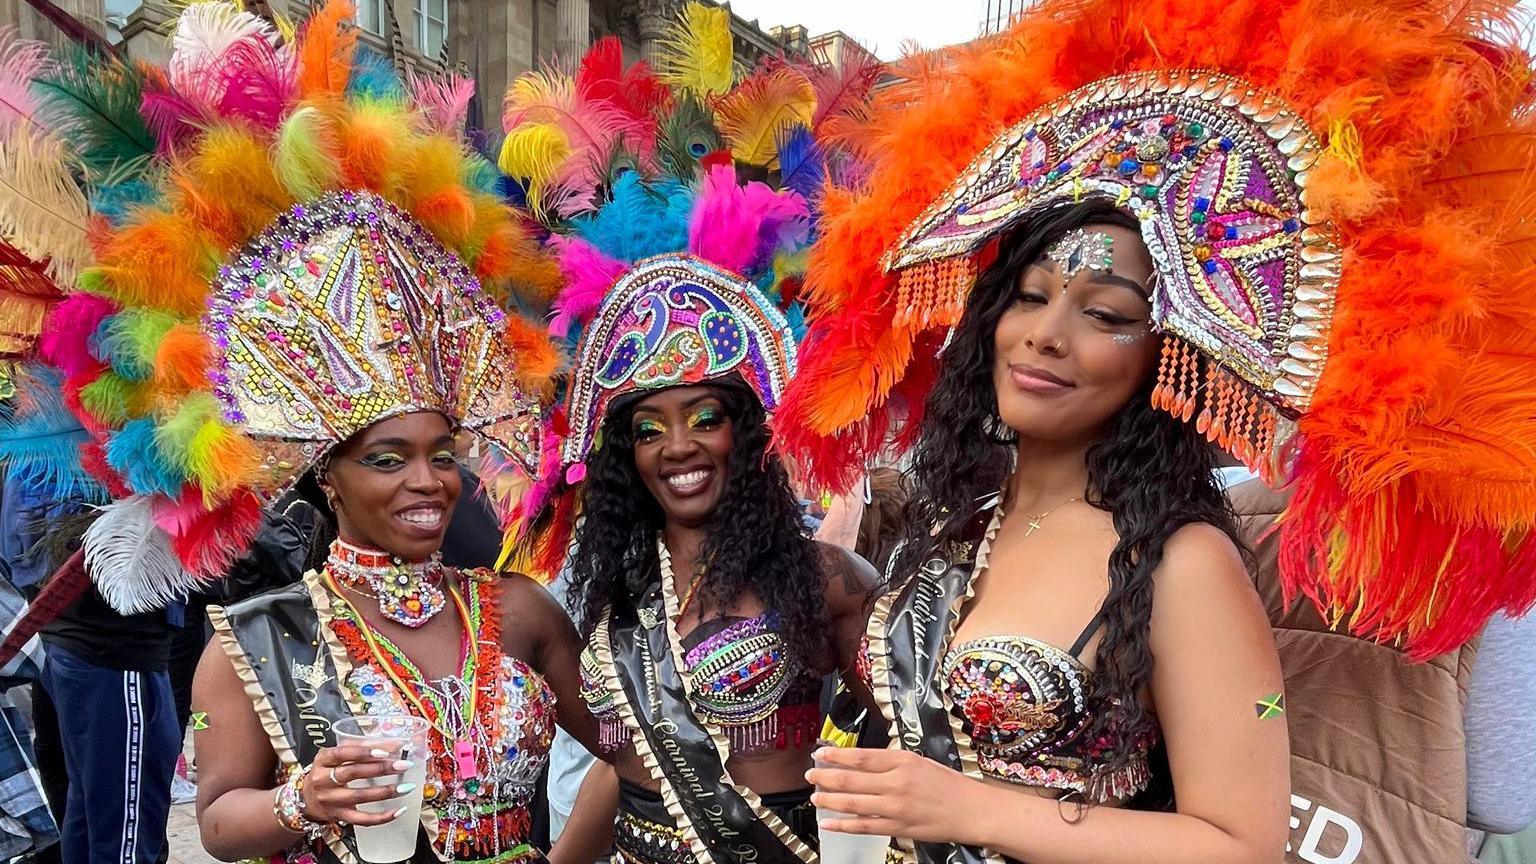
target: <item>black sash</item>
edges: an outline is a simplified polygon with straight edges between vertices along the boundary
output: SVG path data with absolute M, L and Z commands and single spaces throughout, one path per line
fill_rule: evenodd
M 352 715 L 339 686 L 339 677 L 306 580 L 252 597 L 221 609 L 210 607 L 210 613 L 221 641 L 255 705 L 259 717 L 283 768 L 310 765 L 319 749 L 333 745 L 330 721 Z M 350 831 L 341 839 L 332 838 L 321 856 L 321 862 L 359 861 Z
M 891 727 L 891 737 L 904 748 L 974 777 L 980 777 L 968 737 L 956 726 L 942 687 L 940 670 L 962 602 L 969 597 L 976 553 L 993 513 L 992 505 L 983 508 L 962 540 L 935 550 L 904 587 L 879 599 L 868 627 L 874 695 Z M 899 842 L 923 864 L 979 864 L 1000 860 L 982 848 L 936 843 Z
M 619 621 L 611 608 L 599 624 L 592 643 L 626 725 L 637 730 L 632 741 L 654 779 L 661 783 L 663 800 L 700 864 L 816 864 L 816 854 L 748 789 L 734 784 L 724 766 L 728 758 L 728 744 L 717 727 L 700 722 L 693 712 L 690 697 L 692 682 L 677 647 L 674 612 L 676 605 L 671 587 L 650 586 L 638 604 L 635 619 Z

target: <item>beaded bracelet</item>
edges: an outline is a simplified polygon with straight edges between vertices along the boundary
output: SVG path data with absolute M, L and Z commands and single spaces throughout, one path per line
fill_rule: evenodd
M 304 813 L 304 804 L 302 792 L 308 768 L 295 769 L 283 784 L 277 788 L 273 805 L 274 815 L 281 826 L 287 830 L 303 835 L 306 842 L 313 842 L 322 838 L 327 829 L 325 824 L 308 818 Z

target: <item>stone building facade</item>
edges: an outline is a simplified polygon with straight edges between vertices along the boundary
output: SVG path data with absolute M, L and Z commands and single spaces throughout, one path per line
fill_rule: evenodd
M 496 130 L 502 95 L 513 80 L 528 70 L 550 62 L 574 62 L 595 39 L 611 34 L 620 36 L 627 59 L 652 58 L 670 22 L 677 16 L 685 0 L 355 0 L 363 41 L 375 50 L 423 73 L 447 67 L 465 72 L 476 80 L 478 94 L 470 116 L 472 127 Z M 50 2 L 120 47 L 130 58 L 163 61 L 168 53 L 169 8 L 163 3 L 137 0 L 0 0 L 0 27 L 13 26 L 25 37 L 62 45 L 67 39 L 34 5 Z M 747 67 L 766 54 L 808 52 L 810 43 L 804 27 L 763 29 L 756 23 L 733 15 L 732 24 L 737 58 Z M 245 0 L 246 6 L 259 14 L 275 14 L 302 21 L 311 6 L 310 0 Z

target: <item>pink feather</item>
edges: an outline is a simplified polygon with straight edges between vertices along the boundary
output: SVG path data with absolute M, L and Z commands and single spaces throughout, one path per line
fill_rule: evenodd
M 215 113 L 209 104 L 191 95 L 172 89 L 163 78 L 156 82 L 153 78 L 146 86 L 142 96 L 140 110 L 151 133 L 156 137 L 158 151 L 164 156 L 171 156 L 178 147 L 183 146 L 214 119 Z
M 628 268 L 624 263 L 604 254 L 586 241 L 571 237 L 554 236 L 548 241 L 556 254 L 566 287 L 551 304 L 555 313 L 549 329 L 557 337 L 564 338 L 574 326 L 583 325 L 595 315 L 607 291 Z
M 407 82 L 412 102 L 424 118 L 429 131 L 454 135 L 461 133 L 467 122 L 469 104 L 474 94 L 474 83 L 472 79 L 454 74 L 438 76 L 420 76 L 409 72 Z
M 70 377 L 101 367 L 90 351 L 89 343 L 104 319 L 118 311 L 117 305 L 104 298 L 84 293 L 77 293 L 69 296 L 50 310 L 39 344 L 42 358 Z
M 516 526 L 520 529 L 518 539 L 524 539 L 527 531 L 552 500 L 563 479 L 560 470 L 560 451 L 563 440 L 554 429 L 552 423 L 546 423 L 543 431 L 541 459 L 538 477 L 526 490 L 501 524 L 504 533 Z
M 608 161 L 620 141 L 636 149 L 654 138 L 654 121 L 636 117 L 617 105 L 596 96 L 587 88 L 578 86 L 572 77 L 548 71 L 526 74 L 517 80 L 508 92 L 503 114 L 503 129 L 509 133 L 526 123 L 546 123 L 558 126 L 565 135 L 571 151 L 543 196 L 554 203 L 563 217 L 593 209 L 597 190 L 604 178 Z
M 276 131 L 287 110 L 297 98 L 297 64 L 291 45 L 275 46 L 263 38 L 251 37 L 237 41 L 221 56 L 218 70 L 221 80 L 221 95 L 218 104 L 220 115 L 245 117 L 263 130 Z
M 17 39 L 14 28 L 0 28 L 0 134 L 7 134 L 20 122 L 33 116 L 37 106 L 31 91 L 31 81 L 41 70 L 48 58 L 48 45 L 39 41 Z
M 584 56 L 575 77 L 575 83 L 578 90 L 623 112 L 637 125 L 647 128 L 643 135 L 625 134 L 623 143 L 644 160 L 650 160 L 655 148 L 655 124 L 672 97 L 670 91 L 645 61 L 639 61 L 624 70 L 622 45 L 618 37 L 608 36 L 595 43 Z
M 839 64 L 817 63 L 804 60 L 792 65 L 811 82 L 816 95 L 816 106 L 811 127 L 820 134 L 826 121 L 841 119 L 859 119 L 867 107 L 870 94 L 885 72 L 885 65 L 871 53 L 857 46 L 852 46 L 841 52 Z
M 247 551 L 259 532 L 262 524 L 261 503 L 250 490 L 240 489 L 228 500 L 210 510 L 187 503 L 176 503 L 173 511 L 155 511 L 155 520 L 172 537 L 172 548 L 187 570 L 205 581 L 223 577 L 233 563 Z M 181 499 L 200 505 L 203 493 L 194 486 L 187 486 Z M 166 523 L 177 529 L 176 534 L 165 528 Z
M 806 240 L 809 233 L 809 209 L 804 199 L 792 192 L 778 192 L 760 181 L 738 186 L 733 166 L 722 165 L 710 168 L 702 183 L 690 218 L 689 247 L 691 252 L 729 270 L 749 277 L 771 260 L 775 250 L 795 248 Z
M 209 510 L 204 502 L 202 492 L 194 485 L 189 484 L 184 487 L 179 497 L 175 499 L 160 495 L 154 497 L 152 506 L 153 518 L 158 527 L 173 538 L 182 536 L 208 514 Z

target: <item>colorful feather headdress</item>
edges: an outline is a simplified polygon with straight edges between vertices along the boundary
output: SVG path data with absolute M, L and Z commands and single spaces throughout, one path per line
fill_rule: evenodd
M 64 289 L 92 259 L 87 237 L 87 201 L 73 175 L 76 167 L 61 136 L 35 119 L 38 101 L 31 90 L 32 80 L 46 66 L 49 48 L 43 43 L 16 39 L 13 32 L 0 29 L 0 463 L 6 487 L 27 489 L 27 495 L 56 499 L 84 497 L 95 501 L 105 494 L 80 468 L 78 446 L 86 436 L 82 426 L 61 401 L 59 375 L 34 359 L 36 345 L 47 311 L 64 297 Z
M 690 384 L 736 374 L 752 386 L 769 412 L 775 411 L 796 368 L 798 311 L 794 306 L 822 184 L 850 167 L 843 153 L 826 143 L 859 114 L 883 68 L 872 56 L 848 51 L 849 62 L 832 68 L 774 58 L 737 82 L 727 9 L 688 4 L 671 32 L 658 74 L 643 62 L 624 68 L 617 39 L 598 41 L 571 76 L 552 71 L 526 74 L 507 91 L 500 167 L 523 184 L 530 208 L 548 222 L 566 286 L 555 302 L 551 331 L 575 348 L 563 406 L 552 419 L 544 483 L 525 500 L 524 512 L 550 518 L 542 531 L 529 519 L 512 537 L 538 536 L 538 552 L 523 567 L 537 573 L 552 573 L 564 555 L 577 485 L 613 398 L 628 392 Z
M 500 174 L 461 140 L 463 85 L 400 80 L 385 66 L 357 53 L 349 2 L 336 0 L 315 12 L 296 41 L 285 42 L 265 21 L 224 2 L 194 4 L 177 20 L 173 57 L 164 69 L 78 56 L 51 61 L 33 78 L 34 116 L 68 143 L 87 184 L 94 263 L 80 271 L 73 294 L 53 311 L 41 343 L 44 357 L 64 372 L 63 396 L 87 427 L 84 462 L 119 500 L 108 506 L 86 536 L 86 564 L 107 600 L 125 613 L 153 608 L 199 581 L 219 577 L 256 533 L 262 502 L 291 484 L 339 442 L 380 419 L 414 411 L 438 411 L 478 434 L 530 473 L 538 467 L 542 396 L 559 361 L 543 331 L 501 311 L 514 298 L 543 304 L 558 284 L 558 269 L 495 191 Z
M 1465 642 L 1496 609 L 1520 612 L 1536 598 L 1536 413 L 1536 221 L 1536 145 L 1529 60 L 1512 36 L 1514 4 L 1336 0 L 1046 0 L 998 37 L 903 63 L 900 84 L 879 94 L 859 143 L 871 171 L 861 191 L 829 191 L 808 281 L 815 344 L 778 417 L 781 444 L 825 483 L 840 484 L 889 442 L 898 422 L 919 423 L 946 331 L 955 324 L 980 262 L 1001 233 L 1052 203 L 1096 196 L 1136 213 L 1159 272 L 1153 319 L 1168 339 L 1153 399 L 1263 474 L 1296 490 L 1282 525 L 1284 582 L 1356 632 L 1399 641 L 1420 658 Z

